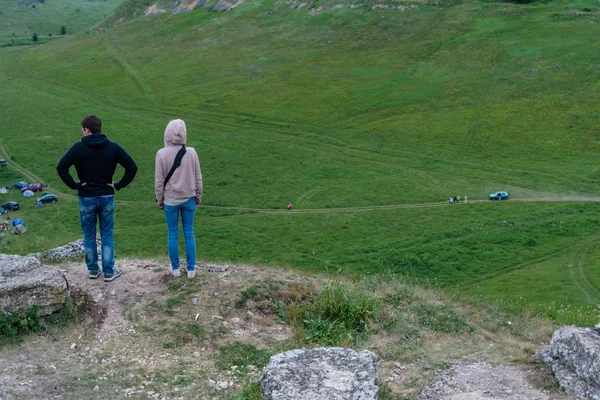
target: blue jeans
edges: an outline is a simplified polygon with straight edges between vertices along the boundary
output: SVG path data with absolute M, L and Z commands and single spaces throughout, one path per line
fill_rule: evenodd
M 166 219 L 168 231 L 168 250 L 172 269 L 176 270 L 180 268 L 178 241 L 178 220 L 180 213 L 181 215 L 183 232 L 186 250 L 187 271 L 192 271 L 195 269 L 196 255 L 196 246 L 194 232 L 194 215 L 196 207 L 194 198 L 193 197 L 184 203 L 176 206 L 164 205 L 164 211 Z
M 114 266 L 114 241 L 113 237 L 114 219 L 114 211 L 115 205 L 113 196 L 95 197 L 79 198 L 79 202 L 80 220 L 84 237 L 85 262 L 89 271 L 99 271 L 96 238 L 96 226 L 98 220 L 100 224 L 100 232 L 102 247 L 102 269 L 105 275 L 112 275 Z

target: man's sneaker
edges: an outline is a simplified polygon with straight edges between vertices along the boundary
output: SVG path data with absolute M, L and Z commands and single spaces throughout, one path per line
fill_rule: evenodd
M 174 277 L 180 277 L 181 275 L 180 269 L 178 268 L 176 269 L 171 269 L 171 272 Z
M 96 279 L 100 277 L 102 273 L 103 272 L 99 269 L 95 271 L 88 271 L 88 275 L 89 279 Z
M 114 268 L 113 273 L 114 274 L 109 275 L 105 274 L 104 279 L 105 282 L 110 282 L 121 276 L 121 270 L 118 268 Z
M 190 279 L 195 277 L 195 270 L 189 271 L 188 269 L 187 273 L 187 277 Z

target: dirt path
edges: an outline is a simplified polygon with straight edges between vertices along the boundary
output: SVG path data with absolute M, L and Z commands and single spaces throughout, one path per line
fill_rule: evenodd
M 534 389 L 527 379 L 531 372 L 513 366 L 503 365 L 492 365 L 485 363 L 462 363 L 456 365 L 450 370 L 439 375 L 434 383 L 426 388 L 416 400 L 488 400 L 501 399 L 524 400 L 549 400 L 553 398 L 575 398 L 568 396 L 552 396 L 537 389 Z

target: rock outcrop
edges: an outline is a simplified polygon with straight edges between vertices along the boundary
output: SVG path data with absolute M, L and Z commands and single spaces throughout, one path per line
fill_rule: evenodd
M 55 267 L 41 264 L 38 258 L 30 256 L 0 255 L 0 312 L 6 314 L 17 312 L 23 312 L 36 304 L 39 308 L 38 316 L 47 315 L 59 310 L 67 300 L 69 296 L 68 284 L 63 274 Z
M 542 360 L 551 367 L 561 386 L 569 392 L 574 393 L 579 399 L 587 399 L 600 400 L 600 324 L 593 328 L 586 328 L 571 326 L 564 326 L 554 333 L 548 348 L 542 352 Z
M 35 257 L 43 261 L 54 262 L 59 262 L 71 259 L 79 258 L 83 259 L 85 252 L 83 245 L 83 239 L 80 239 L 62 246 L 51 249 L 42 253 L 31 254 L 31 256 Z M 98 256 L 101 260 L 101 241 L 97 237 L 96 241 Z
M 377 379 L 377 369 L 378 359 L 374 353 L 367 351 L 360 352 L 343 348 L 320 348 L 310 349 L 294 350 L 272 356 L 269 363 L 265 368 L 259 378 L 262 390 L 267 399 L 274 400 L 376 400 L 378 392 Z

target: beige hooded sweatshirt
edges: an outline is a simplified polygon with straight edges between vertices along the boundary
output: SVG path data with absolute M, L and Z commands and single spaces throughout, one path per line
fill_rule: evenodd
M 183 157 L 180 165 L 174 172 L 166 186 L 163 188 L 164 180 L 173 166 L 176 155 L 180 150 L 182 145 L 186 144 L 186 126 L 183 120 L 178 119 L 170 121 L 166 128 L 164 135 L 164 147 L 157 152 L 155 162 L 155 192 L 157 205 L 163 205 L 165 197 L 172 198 L 189 198 L 194 197 L 199 202 L 202 196 L 202 178 L 198 156 L 194 148 L 190 147 L 186 147 L 186 152 Z

